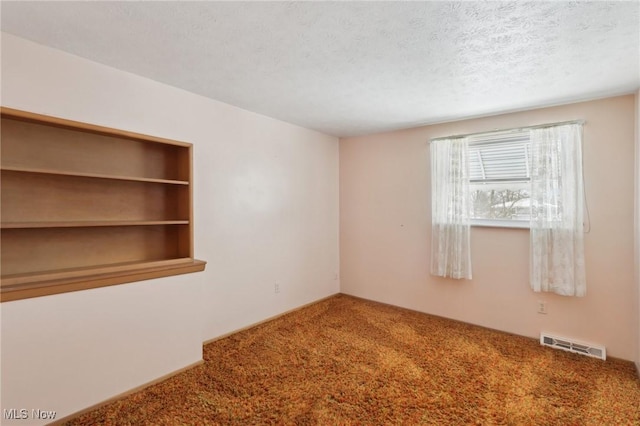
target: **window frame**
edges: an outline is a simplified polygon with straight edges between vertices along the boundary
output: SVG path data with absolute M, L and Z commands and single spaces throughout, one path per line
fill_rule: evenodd
M 513 143 L 513 139 L 526 139 L 525 144 L 531 144 L 529 130 L 519 130 L 489 132 L 476 135 L 469 136 L 468 147 L 469 161 L 471 166 L 471 147 L 475 145 L 495 145 Z M 530 219 L 502 219 L 480 218 L 470 217 L 470 225 L 474 227 L 497 228 L 530 229 Z M 515 184 L 525 182 L 530 182 L 530 149 L 525 151 L 525 158 L 524 158 L 527 177 L 517 176 L 513 176 L 511 179 L 502 177 L 497 179 L 472 179 L 469 175 L 470 195 L 471 195 L 474 184 L 483 183 L 511 183 Z M 484 163 L 480 166 L 484 174 Z

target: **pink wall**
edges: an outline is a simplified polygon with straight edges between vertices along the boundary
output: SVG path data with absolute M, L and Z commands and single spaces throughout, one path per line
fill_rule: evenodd
M 630 95 L 594 101 L 422 127 L 370 136 L 348 138 L 340 140 L 340 232 L 341 292 L 518 334 L 538 338 L 541 331 L 606 346 L 609 355 L 629 360 L 636 358 L 638 327 L 636 283 L 634 279 L 634 157 L 635 96 Z M 584 118 L 584 159 L 585 183 L 592 229 L 585 237 L 588 290 L 585 298 L 572 298 L 532 292 L 528 283 L 529 238 L 527 229 L 472 228 L 472 256 L 474 277 L 472 281 L 458 281 L 433 277 L 428 272 L 430 252 L 430 182 L 428 141 L 435 137 L 561 121 Z M 537 314 L 537 301 L 547 301 L 548 315 Z

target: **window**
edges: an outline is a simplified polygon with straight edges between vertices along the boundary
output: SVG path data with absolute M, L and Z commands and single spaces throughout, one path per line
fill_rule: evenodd
M 584 261 L 584 194 L 582 168 L 582 120 L 505 131 L 431 139 L 430 147 L 431 165 L 432 227 L 431 273 L 436 276 L 471 279 L 471 258 L 469 244 L 469 229 L 471 224 L 478 225 L 530 228 L 531 266 L 530 284 L 535 292 L 544 291 L 570 296 L 584 296 L 586 289 Z
M 468 149 L 469 163 L 469 187 L 471 198 L 471 224 L 482 226 L 529 227 L 531 205 L 530 190 L 531 164 L 531 148 L 529 131 L 520 131 L 516 132 L 499 132 L 477 135 L 469 137 Z

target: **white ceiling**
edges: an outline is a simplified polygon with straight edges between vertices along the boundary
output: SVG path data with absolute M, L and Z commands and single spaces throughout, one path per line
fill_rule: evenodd
M 1 2 L 1 27 L 3 31 L 89 59 L 259 113 L 336 136 L 356 135 L 626 93 L 640 88 L 640 2 L 200 2 Z

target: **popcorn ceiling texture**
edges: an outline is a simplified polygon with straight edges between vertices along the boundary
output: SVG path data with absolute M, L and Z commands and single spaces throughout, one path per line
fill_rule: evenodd
M 640 2 L 627 2 L 219 2 L 2 2 L 2 31 L 249 110 L 336 136 L 349 136 L 632 92 L 640 86 Z

